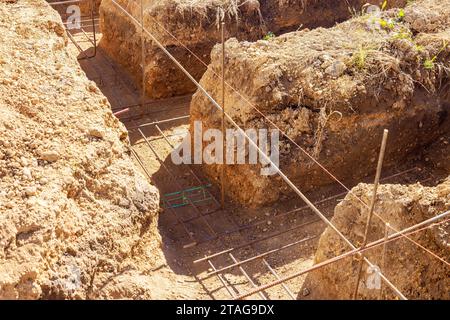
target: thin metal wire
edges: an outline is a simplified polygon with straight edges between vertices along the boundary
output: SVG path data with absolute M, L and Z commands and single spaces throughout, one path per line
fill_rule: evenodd
M 381 148 L 380 150 L 376 173 L 373 190 L 372 198 L 370 207 L 365 228 L 364 239 L 361 248 L 364 248 L 366 245 L 368 240 L 368 236 L 370 228 L 376 201 L 377 197 L 377 193 L 380 179 L 383 162 L 385 154 L 388 135 L 388 130 L 384 130 Z M 357 275 L 357 279 L 353 295 L 353 299 L 357 299 L 358 292 L 361 276 L 363 264 L 362 259 L 359 263 Z

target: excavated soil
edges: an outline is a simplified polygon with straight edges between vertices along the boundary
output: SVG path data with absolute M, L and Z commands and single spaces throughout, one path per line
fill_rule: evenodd
M 304 192 L 333 182 L 329 175 L 312 161 L 298 146 L 333 172 L 338 179 L 352 183 L 373 172 L 384 127 L 390 130 L 385 163 L 385 168 L 394 165 L 410 154 L 419 153 L 421 149 L 448 133 L 450 128 L 449 64 L 450 48 L 450 1 L 423 0 L 414 2 L 403 10 L 394 9 L 386 11 L 376 21 L 386 22 L 373 26 L 373 15 L 362 15 L 329 29 L 320 28 L 310 31 L 293 32 L 279 37 L 254 43 L 227 40 L 225 108 L 228 114 L 243 128 L 280 128 L 297 146 L 283 136 L 281 140 L 280 168 Z M 226 189 L 230 198 L 246 205 L 258 206 L 274 202 L 293 192 L 277 176 L 260 176 L 260 166 L 252 165 L 228 166 L 226 168 Z M 195 120 L 203 121 L 203 129 L 220 128 L 221 114 L 199 90 L 191 101 L 191 131 Z M 220 49 L 218 45 L 212 52 L 212 62 L 200 83 L 217 101 L 221 101 L 221 88 L 218 77 L 221 69 Z M 210 178 L 217 181 L 220 174 L 218 165 L 202 165 Z
M 65 48 L 68 42 L 59 16 L 45 1 L 21 0 L 14 3 L 0 2 L 0 146 L 0 299 L 74 299 L 165 298 L 176 297 L 176 287 L 173 272 L 167 269 L 157 229 L 157 218 L 159 210 L 159 192 L 136 170 L 130 157 L 130 147 L 126 128 L 112 115 L 109 104 L 94 82 L 88 80 L 73 55 Z
M 371 262 L 378 266 L 383 273 L 408 299 L 450 299 L 449 286 L 450 273 L 448 264 L 434 257 L 406 239 L 402 239 L 387 244 L 385 249 L 381 246 L 372 249 L 364 254 Z M 378 192 L 375 212 L 396 231 L 401 230 L 431 218 L 450 209 L 450 178 L 435 187 L 425 187 L 420 184 L 408 185 L 382 185 Z M 348 258 L 322 268 L 309 274 L 304 285 L 312 293 L 309 298 L 332 299 L 348 299 L 352 297 L 355 286 L 359 261 L 352 258 Z M 356 246 L 362 245 L 368 210 L 354 196 L 348 195 L 336 208 L 332 223 Z M 443 219 L 445 223 L 419 232 L 409 237 L 447 262 L 450 258 L 449 242 L 450 222 Z M 350 250 L 333 230 L 327 228 L 320 239 L 314 262 L 318 263 L 339 255 Z M 371 270 L 367 270 L 367 264 L 363 266 L 362 280 L 359 287 L 359 298 L 370 299 L 396 299 L 395 294 L 384 285 L 383 291 L 369 286 Z M 369 242 L 383 238 L 385 234 L 385 224 L 379 217 L 374 217 L 368 236 Z M 361 184 L 352 190 L 353 195 L 359 197 L 366 203 L 370 203 L 374 185 Z
M 369 3 L 378 4 L 379 1 L 353 0 L 346 1 L 334 0 L 290 0 L 286 1 L 272 0 L 268 1 L 248 0 L 197 0 L 193 1 L 181 0 L 145 0 L 144 5 L 144 26 L 189 72 L 195 79 L 199 80 L 210 62 L 210 53 L 213 46 L 221 40 L 220 24 L 221 12 L 225 12 L 226 30 L 226 38 L 235 37 L 240 40 L 256 41 L 269 34 L 279 34 L 303 28 L 313 28 L 321 26 L 329 27 L 348 18 L 353 11 L 360 11 L 362 5 Z M 141 87 L 142 81 L 142 69 L 140 29 L 110 0 L 104 0 L 100 9 L 100 23 L 104 37 L 100 44 L 116 62 L 125 67 Z M 148 97 L 161 98 L 195 92 L 196 87 L 160 49 L 153 42 L 150 36 L 145 35 L 145 50 L 146 60 L 145 75 L 146 79 L 145 86 Z M 119 3 L 140 22 L 140 3 L 133 0 L 120 0 Z M 402 6 L 407 2 L 403 0 L 388 1 L 390 6 Z

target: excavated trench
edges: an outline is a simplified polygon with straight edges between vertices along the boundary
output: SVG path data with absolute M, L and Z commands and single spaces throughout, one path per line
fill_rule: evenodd
M 219 166 L 176 166 L 169 155 L 182 140 L 194 120 L 201 120 L 206 128 L 220 128 L 220 115 L 201 94 L 151 102 L 140 108 L 140 39 L 138 29 L 107 0 L 103 0 L 100 9 L 102 29 L 100 49 L 93 58 L 78 61 L 86 76 L 74 60 L 92 52 L 92 41 L 78 41 L 78 48 L 63 35 L 61 24 L 44 1 L 18 0 L 17 5 L 28 7 L 28 16 L 17 14 L 13 4 L 0 3 L 7 25 L 17 24 L 16 32 L 26 34 L 36 51 L 16 40 L 14 31 L 5 40 L 15 44 L 10 49 L 24 54 L 26 61 L 38 61 L 47 71 L 33 68 L 38 87 L 61 74 L 76 74 L 69 91 L 67 81 L 55 82 L 52 94 L 27 90 L 32 105 L 38 96 L 39 112 L 26 108 L 12 96 L 0 102 L 3 113 L 1 143 L 12 147 L 0 159 L 7 169 L 0 171 L 2 190 L 0 194 L 3 224 L 1 243 L 6 245 L 0 260 L 0 298 L 95 298 L 228 299 L 343 253 L 348 248 L 275 178 L 258 176 L 259 166 L 230 166 L 226 168 L 227 208 L 219 208 L 220 190 L 209 182 L 218 181 Z M 332 28 L 349 16 L 348 6 L 330 1 L 249 1 L 237 11 L 226 11 L 227 36 L 255 42 L 271 31 L 277 35 L 302 28 L 329 27 L 290 33 L 254 43 L 232 39 L 227 41 L 227 82 L 240 93 L 226 87 L 226 111 L 244 128 L 265 128 L 270 127 L 247 100 L 349 186 L 361 181 L 369 182 L 380 141 L 380 130 L 390 128 L 390 140 L 383 182 L 398 183 L 382 187 L 377 210 L 398 230 L 450 209 L 448 181 L 442 180 L 450 173 L 448 73 L 449 49 L 438 45 L 448 37 L 450 3 L 436 10 L 436 0 L 420 1 L 407 9 L 401 27 L 411 26 L 416 52 L 402 37 L 375 30 L 376 40 L 369 40 L 360 17 Z M 220 73 L 220 50 L 211 48 L 220 40 L 216 17 L 218 0 L 186 5 L 182 0 L 145 1 L 145 26 L 157 34 L 169 50 L 219 102 L 220 83 L 214 73 Z M 367 210 L 349 194 L 341 201 L 347 192 L 330 180 L 284 137 L 282 141 L 281 167 L 319 208 L 354 243 L 359 245 Z M 446 298 L 448 268 L 441 260 L 428 265 L 427 255 L 406 239 L 387 248 L 388 276 L 410 298 Z M 358 262 L 350 259 L 249 296 L 256 299 L 349 298 Z M 149 99 L 191 93 L 195 88 L 146 37 L 146 92 Z M 448 261 L 448 223 L 412 238 Z M 2 73 L 0 89 L 10 93 L 24 87 L 9 71 Z M 157 26 L 159 22 L 210 66 L 201 65 Z M 58 153 L 58 158 L 41 162 L 42 149 L 56 148 L 59 142 L 72 147 Z M 371 186 L 362 184 L 351 191 L 366 201 L 370 198 Z M 129 137 L 110 110 L 133 106 L 121 116 Z M 380 293 L 366 288 L 364 276 L 359 297 L 378 298 Z M 375 240 L 383 236 L 384 224 L 377 221 L 370 237 Z M 20 27 L 38 14 L 50 23 Z M 231 247 L 233 251 L 199 263 L 192 262 Z M 118 1 L 139 18 L 137 2 Z M 38 38 L 51 39 L 56 46 L 37 49 Z M 214 277 L 214 271 L 248 259 L 240 268 L 230 268 Z M 53 106 L 50 101 L 66 101 L 62 94 L 79 103 Z M 424 61 L 434 57 L 435 70 L 420 68 Z M 373 251 L 368 257 L 381 266 L 381 251 Z M 201 186 L 201 201 L 186 192 Z M 45 122 L 53 131 L 40 133 L 36 125 Z M 178 193 L 196 203 L 177 203 Z M 57 204 L 53 211 L 42 207 L 50 201 Z M 396 298 L 384 287 L 381 297 Z M 348 1 L 357 9 L 367 1 Z M 39 147 L 28 146 L 30 135 Z M 11 51 L 3 50 L 0 58 L 11 56 Z M 75 41 L 84 37 L 82 32 L 74 34 Z M 386 11 L 385 16 L 396 15 L 399 11 Z M 31 179 L 27 170 L 28 159 L 31 164 Z M 413 281 L 404 271 L 412 269 Z M 143 180 L 145 175 L 158 191 Z M 10 65 L 22 69 L 21 61 Z M 11 130 L 23 132 L 18 138 Z M 404 5 L 403 0 L 389 5 Z M 13 150 L 20 149 L 21 158 Z
M 380 19 L 392 22 L 390 27 L 371 28 L 369 15 L 354 18 L 332 28 L 293 32 L 267 41 L 261 40 L 254 43 L 242 42 L 232 39 L 227 41 L 225 109 L 234 121 L 244 129 L 253 128 L 278 129 L 280 133 L 280 168 L 302 191 L 306 192 L 334 183 L 338 180 L 353 185 L 374 171 L 383 129 L 389 129 L 389 138 L 384 165 L 387 168 L 396 166 L 411 154 L 418 155 L 420 150 L 442 137 L 448 136 L 450 130 L 449 69 L 449 21 L 450 7 L 448 2 L 418 1 L 404 9 L 402 18 L 398 18 L 398 9 L 384 11 Z M 292 190 L 278 176 L 261 176 L 261 164 L 225 166 L 227 195 L 232 199 L 247 206 L 263 206 L 293 195 Z M 221 129 L 221 114 L 201 92 L 197 91 L 192 100 L 190 109 L 191 135 L 194 136 L 194 121 L 201 121 L 204 129 Z M 221 67 L 221 51 L 218 45 L 212 52 L 213 61 L 199 83 L 217 100 L 221 101 L 221 86 L 217 85 Z M 214 182 L 219 180 L 221 169 L 220 165 L 204 165 L 203 168 Z M 321 166 L 333 172 L 333 178 Z M 227 122 L 227 128 L 234 127 Z

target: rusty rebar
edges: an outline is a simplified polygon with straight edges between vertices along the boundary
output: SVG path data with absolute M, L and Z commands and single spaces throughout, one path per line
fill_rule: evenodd
M 226 154 L 226 149 L 225 142 L 226 144 L 225 123 L 225 22 L 226 21 L 222 20 L 221 25 L 221 29 L 222 51 L 222 117 L 221 121 L 222 131 L 222 155 L 221 178 L 221 208 L 224 209 L 225 207 L 225 176 Z
M 383 163 L 384 158 L 386 150 L 387 141 L 388 135 L 388 131 L 386 128 L 383 132 L 382 142 L 380 150 L 374 183 L 373 192 L 369 211 L 365 228 L 364 238 L 361 247 L 363 249 L 366 245 L 368 240 L 368 236 L 370 228 L 376 201 L 377 197 L 377 193 L 380 180 Z M 357 298 L 361 276 L 363 264 L 362 258 L 359 263 L 356 283 L 353 295 L 353 299 Z
M 381 267 L 380 267 L 382 272 L 386 270 L 386 264 L 385 266 L 386 261 L 387 245 L 387 241 L 389 234 L 389 223 L 386 223 L 385 226 L 385 242 L 383 245 L 382 254 L 382 258 Z M 383 293 L 383 285 L 381 282 L 380 294 L 379 298 L 382 299 Z

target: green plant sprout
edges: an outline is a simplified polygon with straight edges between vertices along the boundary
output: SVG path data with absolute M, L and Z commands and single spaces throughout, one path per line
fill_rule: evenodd
M 430 59 L 426 59 L 423 64 L 425 69 L 429 70 L 433 70 L 435 67 L 435 62 L 439 55 L 447 48 L 448 44 L 448 42 L 444 40 L 443 41 L 443 45 L 439 52 L 434 56 Z
M 354 55 L 353 60 L 354 65 L 359 69 L 361 70 L 365 68 L 366 64 L 367 57 L 368 55 L 368 51 L 361 46 L 360 45 L 358 52 Z
M 263 37 L 264 38 L 262 39 L 267 41 L 276 37 L 274 33 L 270 31 Z
M 399 11 L 397 15 L 397 19 L 398 21 L 402 21 L 405 17 L 405 13 L 404 9 L 399 9 Z

